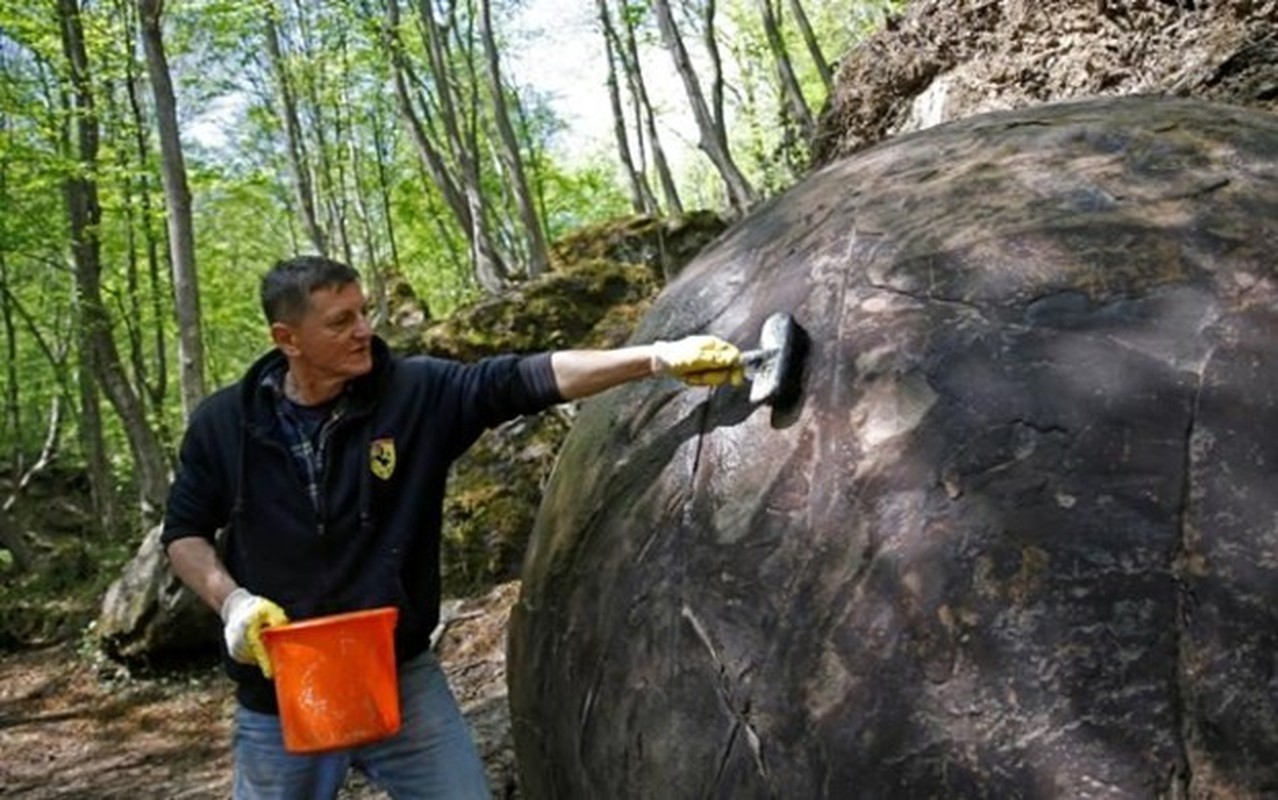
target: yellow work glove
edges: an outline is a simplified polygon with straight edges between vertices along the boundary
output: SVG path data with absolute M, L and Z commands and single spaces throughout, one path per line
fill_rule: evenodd
M 274 677 L 269 657 L 262 641 L 261 632 L 265 627 L 287 623 L 288 619 L 284 611 L 274 602 L 253 594 L 241 587 L 236 589 L 227 596 L 221 607 L 221 615 L 224 625 L 224 637 L 229 653 L 236 661 L 247 664 L 257 664 L 268 679 Z
M 653 372 L 673 376 L 691 385 L 706 386 L 718 386 L 728 382 L 737 387 L 744 383 L 744 370 L 739 349 L 730 343 L 714 336 L 696 335 L 673 341 L 658 341 L 651 344 Z

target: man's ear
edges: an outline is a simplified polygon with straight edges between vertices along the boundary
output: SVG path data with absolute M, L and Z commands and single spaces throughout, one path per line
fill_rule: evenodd
M 273 343 L 287 356 L 296 356 L 300 352 L 296 344 L 296 337 L 291 327 L 282 322 L 275 322 L 270 325 L 270 333 Z

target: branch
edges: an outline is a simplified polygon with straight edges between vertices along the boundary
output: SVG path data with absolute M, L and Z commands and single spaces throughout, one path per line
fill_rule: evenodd
M 0 509 L 0 513 L 8 513 L 16 502 L 21 492 L 28 486 L 35 476 L 49 466 L 56 456 L 61 424 L 61 396 L 54 394 L 50 411 L 49 427 L 40 456 L 22 476 L 13 490 Z

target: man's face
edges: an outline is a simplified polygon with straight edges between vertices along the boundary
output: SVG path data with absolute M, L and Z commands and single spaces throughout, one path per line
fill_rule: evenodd
M 314 377 L 346 380 L 366 374 L 372 369 L 372 330 L 365 313 L 365 298 L 359 283 L 351 283 L 338 288 L 321 288 L 311 292 L 309 308 L 302 318 L 295 323 L 277 322 L 271 325 L 273 339 L 283 352 Z

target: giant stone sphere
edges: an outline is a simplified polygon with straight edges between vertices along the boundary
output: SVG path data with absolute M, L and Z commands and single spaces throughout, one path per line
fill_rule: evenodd
M 667 379 L 628 384 L 588 403 L 567 440 L 540 512 L 510 633 L 510 694 L 523 789 L 532 798 L 1112 797 L 1273 796 L 1278 790 L 1278 119 L 1258 112 L 1194 101 L 1144 98 L 1085 102 L 982 116 L 888 142 L 823 170 L 740 222 L 666 289 L 636 335 L 638 342 L 706 331 L 752 347 L 768 314 L 787 310 L 807 329 L 809 349 L 798 395 L 777 406 L 750 406 L 745 389 L 689 389 Z

